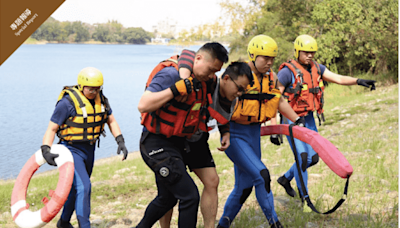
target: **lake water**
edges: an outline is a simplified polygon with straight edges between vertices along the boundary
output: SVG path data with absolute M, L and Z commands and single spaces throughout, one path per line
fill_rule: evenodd
M 179 54 L 184 47 L 179 46 L 157 45 L 95 45 L 73 44 L 48 44 L 44 45 L 23 45 L 10 56 L 0 67 L 0 106 L 0 179 L 16 178 L 19 172 L 25 163 L 42 145 L 42 140 L 55 106 L 58 97 L 64 85 L 76 85 L 78 72 L 85 67 L 91 66 L 100 69 L 104 76 L 104 93 L 109 99 L 115 117 L 125 138 L 127 148 L 130 152 L 139 151 L 139 140 L 142 128 L 140 124 L 140 114 L 137 109 L 137 104 L 144 90 L 145 83 L 151 71 L 158 63 L 174 54 Z M 102 137 L 100 148 L 96 148 L 96 159 L 108 157 L 116 155 L 117 145 L 107 126 L 107 137 Z M 40 168 L 39 172 L 55 169 L 46 164 Z M 196 51 L 201 46 L 191 46 L 186 48 Z M 58 142 L 57 136 L 54 143 Z

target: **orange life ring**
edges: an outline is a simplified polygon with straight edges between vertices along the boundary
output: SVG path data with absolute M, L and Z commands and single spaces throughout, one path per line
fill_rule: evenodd
M 46 205 L 38 211 L 33 212 L 29 210 L 28 211 L 29 205 L 26 201 L 26 194 L 29 183 L 33 175 L 38 169 L 42 165 L 46 163 L 45 159 L 43 157 L 40 149 L 28 160 L 20 172 L 14 186 L 11 199 L 11 212 L 14 221 L 19 227 L 34 228 L 44 226 L 54 218 L 63 206 L 67 199 L 72 185 L 74 174 L 74 161 L 71 153 L 64 145 L 56 144 L 51 146 L 51 153 L 58 154 L 60 156 L 54 159 L 58 167 L 59 173 L 59 180 L 55 191 L 50 190 L 49 195 L 52 199 L 48 200 L 45 196 L 42 201 Z

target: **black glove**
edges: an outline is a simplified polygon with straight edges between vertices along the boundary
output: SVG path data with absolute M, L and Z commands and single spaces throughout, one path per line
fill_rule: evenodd
M 296 125 L 301 127 L 305 127 L 305 119 L 302 117 L 298 117 L 294 123 Z
M 57 166 L 57 165 L 54 160 L 56 158 L 60 156 L 57 154 L 50 153 L 51 147 L 47 145 L 43 145 L 41 146 L 42 154 L 47 163 L 52 166 Z
M 276 144 L 274 145 L 280 146 L 281 143 L 277 134 L 272 134 L 270 137 L 270 139 L 271 143 Z
M 178 81 L 169 88 L 172 90 L 174 97 L 176 97 L 180 95 L 187 95 L 191 93 L 192 92 L 193 82 L 192 83 L 193 78 L 189 77 L 191 78 L 182 79 Z
M 125 160 L 127 158 L 128 152 L 128 151 L 125 145 L 124 139 L 122 135 L 123 134 L 119 135 L 115 138 L 118 145 L 117 154 L 121 154 L 120 153 L 122 149 L 124 155 L 122 160 Z
M 375 90 L 375 84 L 373 83 L 377 82 L 373 80 L 357 79 L 357 84 L 368 88 L 371 86 L 371 91 L 374 90 Z

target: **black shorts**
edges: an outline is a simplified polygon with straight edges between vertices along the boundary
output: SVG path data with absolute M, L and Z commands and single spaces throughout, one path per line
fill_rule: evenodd
M 207 133 L 203 132 L 201 137 L 198 141 L 194 142 L 188 142 L 189 147 L 191 152 L 183 153 L 183 160 L 185 164 L 189 167 L 190 171 L 193 171 L 193 169 L 197 169 L 211 167 L 215 167 L 215 165 L 208 143 L 209 133 Z

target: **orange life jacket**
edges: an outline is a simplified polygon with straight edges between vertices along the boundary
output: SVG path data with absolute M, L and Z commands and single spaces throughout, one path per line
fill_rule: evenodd
M 206 82 L 201 82 L 194 78 L 193 81 L 193 91 L 189 94 L 186 102 L 178 102 L 174 99 L 173 99 L 154 112 L 141 114 L 142 117 L 141 124 L 145 126 L 148 131 L 157 134 L 161 134 L 167 137 L 175 136 L 182 137 L 190 137 L 199 129 L 206 132 L 208 131 L 206 124 L 207 114 L 208 113 L 219 122 L 226 125 L 229 122 L 208 105 L 212 103 L 211 94 L 207 90 L 207 86 Z M 160 71 L 166 67 L 173 67 L 178 70 L 177 60 L 179 56 L 176 55 L 171 57 L 171 58 L 160 63 L 154 68 L 149 77 L 146 84 L 146 88 L 149 86 L 154 76 Z
M 286 87 L 283 94 L 286 99 L 295 112 L 300 116 L 305 116 L 308 112 L 313 111 L 317 111 L 317 116 L 323 113 L 323 108 L 324 100 L 323 98 L 324 86 L 320 68 L 318 63 L 314 61 L 311 62 L 311 74 L 301 65 L 295 60 L 290 60 L 280 66 L 279 70 L 286 66 L 293 72 L 294 76 L 294 82 L 291 88 Z
M 254 123 L 262 123 L 267 121 L 276 116 L 277 110 L 279 105 L 279 101 L 281 94 L 279 90 L 275 88 L 274 79 L 272 69 L 268 74 L 264 74 L 261 82 L 258 81 L 258 77 L 254 75 L 253 85 L 249 84 L 246 90 L 246 93 L 239 97 L 239 101 L 236 103 L 235 110 L 231 118 L 232 121 L 241 124 L 248 125 Z

